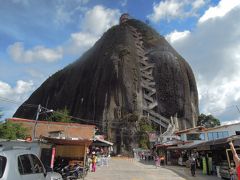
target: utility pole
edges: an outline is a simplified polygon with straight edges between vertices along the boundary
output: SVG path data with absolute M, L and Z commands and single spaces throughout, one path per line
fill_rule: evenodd
M 35 119 L 35 123 L 33 129 L 32 136 L 32 140 L 35 140 L 36 136 L 36 128 L 39 116 L 41 113 L 49 113 L 55 111 L 51 109 L 50 110 L 41 106 L 41 104 L 39 104 L 37 110 L 36 118 Z M 43 112 L 41 111 L 44 110 Z
M 41 106 L 39 103 L 37 110 L 37 114 L 36 115 L 34 127 L 33 126 L 32 140 L 35 140 L 36 136 L 36 129 L 37 123 L 39 116 L 40 111 L 41 113 Z

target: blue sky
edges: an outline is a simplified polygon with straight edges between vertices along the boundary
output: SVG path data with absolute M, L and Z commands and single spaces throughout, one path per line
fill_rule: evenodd
M 0 77 L 0 106 L 4 112 L 4 117 L 8 117 L 12 116 L 16 109 L 34 90 L 40 86 L 42 82 L 52 74 L 79 58 L 81 54 L 94 44 L 108 28 L 118 23 L 119 16 L 124 12 L 128 12 L 132 17 L 147 22 L 155 29 L 168 40 L 171 44 L 189 63 L 194 71 L 198 86 L 200 102 L 200 112 L 207 113 L 211 113 L 223 122 L 229 121 L 234 122 L 240 119 L 240 113 L 236 110 L 238 105 L 240 109 L 240 52 L 240 22 L 238 22 L 240 17 L 240 0 L 147 0 L 97 0 L 43 0 L 39 1 L 27 0 L 0 0 Z M 6 102 L 1 99 L 6 98 L 15 101 L 12 103 Z

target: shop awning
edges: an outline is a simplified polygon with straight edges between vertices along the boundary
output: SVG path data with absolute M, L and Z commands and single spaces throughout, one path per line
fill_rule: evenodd
M 179 146 L 173 146 L 166 148 L 169 150 L 180 150 L 193 149 L 193 146 L 195 145 L 189 144 L 185 144 L 187 145 Z
M 113 143 L 110 142 L 102 139 L 95 139 L 92 144 L 92 146 L 113 146 Z
M 84 145 L 89 146 L 92 142 L 92 140 L 86 139 L 61 139 L 53 138 L 42 136 L 41 135 L 41 139 L 45 140 L 50 143 L 57 145 Z
M 209 141 L 197 144 L 192 147 L 195 148 L 199 150 L 210 150 L 210 146 L 220 145 L 227 144 L 228 144 L 229 140 L 229 138 L 232 138 L 234 141 L 234 145 L 236 146 L 240 146 L 240 135 L 235 135 L 237 136 L 233 136 L 219 139 Z

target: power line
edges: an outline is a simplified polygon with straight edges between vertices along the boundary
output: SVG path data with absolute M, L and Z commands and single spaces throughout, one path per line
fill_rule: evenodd
M 6 98 L 0 96 L 0 101 L 2 101 L 14 104 L 18 105 L 23 104 L 21 106 L 35 107 L 37 107 L 37 105 L 24 103 L 17 101 Z

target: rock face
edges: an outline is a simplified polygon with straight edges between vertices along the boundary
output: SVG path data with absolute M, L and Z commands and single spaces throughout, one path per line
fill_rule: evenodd
M 183 129 L 195 126 L 198 114 L 198 94 L 194 76 L 192 70 L 188 64 L 169 44 L 164 38 L 151 28 L 142 22 L 134 19 L 124 20 L 121 24 L 109 29 L 96 43 L 93 47 L 89 50 L 79 59 L 53 75 L 46 80 L 29 98 L 25 103 L 30 104 L 39 104 L 50 109 L 62 109 L 67 108 L 72 116 L 93 120 L 108 137 L 112 141 L 120 143 L 118 136 L 122 133 L 121 128 L 126 128 L 123 122 L 128 116 L 133 114 L 137 115 L 136 121 L 127 125 L 127 136 L 130 136 L 137 131 L 137 120 L 143 116 L 147 116 L 149 121 L 159 124 L 163 132 L 166 129 L 171 116 L 177 116 L 179 129 Z M 13 116 L 17 117 L 33 118 L 36 113 L 34 109 L 21 105 Z M 126 138 L 124 144 L 135 146 L 131 139 Z

